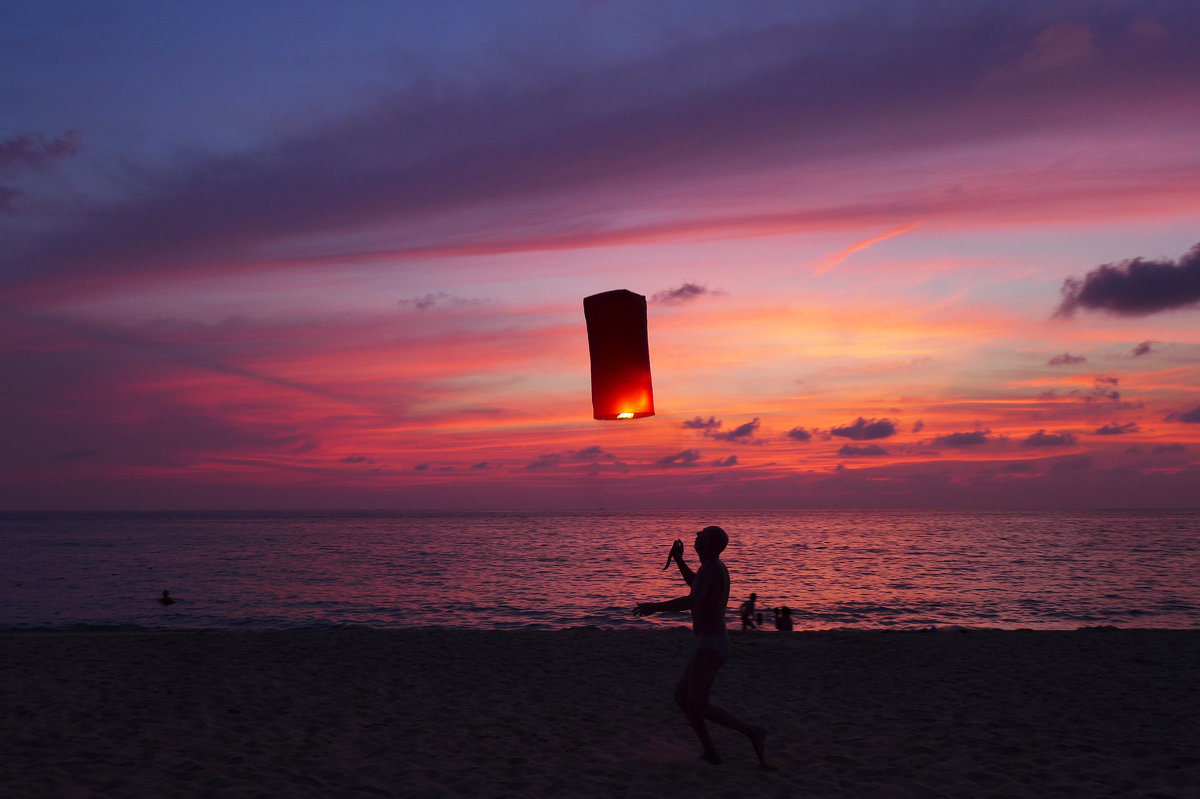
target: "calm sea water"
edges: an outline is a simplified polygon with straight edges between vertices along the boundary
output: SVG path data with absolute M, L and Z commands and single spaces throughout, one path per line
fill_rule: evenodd
M 584 625 L 615 627 L 686 624 L 686 613 L 635 619 L 629 613 L 635 601 L 670 598 L 687 592 L 676 571 L 660 571 L 673 538 L 683 537 L 690 547 L 693 532 L 712 522 L 726 527 L 733 541 L 725 556 L 734 581 L 729 621 L 736 621 L 736 604 L 755 591 L 761 608 L 790 605 L 798 629 L 939 627 L 1062 628 L 1097 625 L 1178 628 L 1200 627 L 1200 512 L 1002 513 L 854 512 L 604 513 L 137 513 L 0 515 L 0 628 L 62 628 L 84 625 L 159 628 L 282 628 L 328 625 L 395 627 L 557 628 Z M 165 608 L 155 601 L 165 588 L 180 601 Z

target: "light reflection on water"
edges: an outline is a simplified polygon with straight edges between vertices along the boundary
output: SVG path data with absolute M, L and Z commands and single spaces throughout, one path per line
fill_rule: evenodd
M 1200 626 L 1200 512 L 1017 513 L 793 512 L 521 514 L 275 513 L 9 514 L 0 519 L 0 627 L 67 627 L 77 624 L 160 627 L 271 628 L 332 624 L 384 627 L 435 626 L 501 628 L 527 627 L 680 625 L 688 620 L 681 613 L 636 620 L 628 613 L 636 600 L 669 598 L 687 591 L 674 570 L 660 571 L 671 541 L 715 522 L 726 527 L 733 541 L 725 557 L 734 579 L 730 620 L 739 601 L 755 591 L 770 623 L 770 606 L 790 605 L 798 629 L 923 627 L 938 626 L 1065 628 L 1099 624 L 1174 628 Z M 154 601 L 165 587 L 181 601 L 167 608 Z

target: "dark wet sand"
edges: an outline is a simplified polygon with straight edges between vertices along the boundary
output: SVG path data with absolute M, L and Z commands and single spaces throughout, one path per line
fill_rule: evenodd
M 733 657 L 718 681 L 713 701 L 769 729 L 768 752 L 782 768 L 770 773 L 757 768 L 749 742 L 726 729 L 714 733 L 726 762 L 715 768 L 696 759 L 699 748 L 669 697 L 691 644 L 687 631 L 605 631 L 587 629 L 556 632 L 311 630 L 282 632 L 0 634 L 0 795 L 7 797 L 295 797 L 372 796 L 587 797 L 1200 797 L 1200 631 L 1085 630 L 1070 632 L 805 633 L 735 635 Z

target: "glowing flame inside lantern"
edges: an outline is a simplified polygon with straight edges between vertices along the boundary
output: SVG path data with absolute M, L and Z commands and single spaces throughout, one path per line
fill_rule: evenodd
M 633 419 L 636 415 L 632 412 L 622 412 L 617 415 L 617 419 Z

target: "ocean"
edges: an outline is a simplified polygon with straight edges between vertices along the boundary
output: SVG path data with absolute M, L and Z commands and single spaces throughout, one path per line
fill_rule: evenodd
M 732 539 L 724 558 L 733 579 L 728 621 L 737 628 L 737 605 L 754 591 L 771 630 L 771 607 L 789 606 L 798 630 L 969 628 L 1071 629 L 1083 626 L 1200 628 L 1200 511 L 1036 512 L 726 512 L 432 513 L 390 512 L 161 512 L 0 514 L 0 628 L 36 630 L 99 629 L 277 629 L 321 626 L 485 628 L 647 627 L 687 625 L 687 613 L 632 617 L 635 602 L 668 599 L 687 592 L 675 569 L 661 570 L 674 538 L 686 540 L 689 562 L 698 565 L 691 544 L 694 532 L 709 524 L 723 525 Z M 167 607 L 156 601 L 165 589 L 178 601 Z

